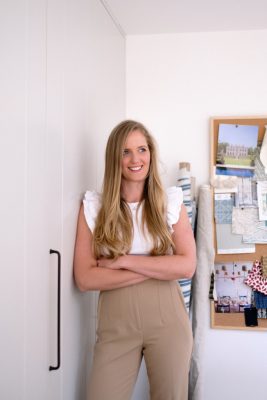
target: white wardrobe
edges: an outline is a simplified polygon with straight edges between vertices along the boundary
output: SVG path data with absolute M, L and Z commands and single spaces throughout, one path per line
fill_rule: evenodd
M 125 117 L 125 40 L 99 0 L 10 0 L 1 2 L 0 23 L 0 52 L 1 56 L 0 75 L 0 170 L 1 184 L 0 231 L 1 235 L 0 324 L 0 399 L 8 400 L 84 400 L 88 373 L 92 357 L 92 349 L 95 339 L 96 293 L 80 294 L 74 285 L 72 267 L 77 216 L 82 195 L 88 187 L 99 191 L 102 180 L 105 142 L 111 128 Z M 58 359 L 58 253 L 50 254 L 50 249 L 55 250 L 61 254 L 60 367 L 49 372 L 49 366 L 57 367 Z

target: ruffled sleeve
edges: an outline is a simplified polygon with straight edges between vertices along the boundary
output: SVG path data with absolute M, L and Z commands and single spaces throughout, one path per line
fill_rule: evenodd
M 91 231 L 92 233 L 96 225 L 95 224 L 97 215 L 100 208 L 101 202 L 101 198 L 100 194 L 94 191 L 86 191 L 86 192 L 83 199 L 84 211 L 85 218 L 88 225 Z
M 179 187 L 172 186 L 166 190 L 167 200 L 167 223 L 168 227 L 172 234 L 173 230 L 172 225 L 176 224 L 178 222 L 180 214 L 181 206 L 183 202 L 183 193 L 181 188 Z

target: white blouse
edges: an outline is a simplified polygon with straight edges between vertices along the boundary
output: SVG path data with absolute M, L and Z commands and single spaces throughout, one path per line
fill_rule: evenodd
M 153 243 L 145 225 L 143 233 L 142 226 L 142 214 L 143 202 L 138 209 L 138 203 L 127 203 L 132 213 L 133 227 L 134 232 L 132 246 L 129 254 L 142 255 L 148 255 L 153 247 Z M 181 206 L 183 202 L 183 193 L 181 188 L 173 186 L 166 190 L 167 200 L 167 224 L 171 234 L 173 230 L 172 226 L 178 222 L 180 214 Z M 85 218 L 92 233 L 93 232 L 97 215 L 101 205 L 101 195 L 94 191 L 86 191 L 83 201 Z

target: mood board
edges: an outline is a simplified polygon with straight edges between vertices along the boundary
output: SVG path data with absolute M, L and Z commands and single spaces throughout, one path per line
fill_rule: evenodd
M 231 117 L 212 117 L 210 121 L 211 144 L 210 165 L 210 180 L 213 190 L 213 230 L 215 258 L 213 277 L 216 294 L 211 301 L 211 327 L 222 329 L 240 329 L 267 330 L 267 277 L 259 277 L 263 283 L 260 287 L 257 279 L 252 274 L 262 268 L 262 261 L 267 255 L 267 212 L 266 208 L 267 194 L 267 165 L 264 166 L 267 156 L 267 116 L 247 116 Z M 257 326 L 246 327 L 244 315 L 245 308 L 253 305 L 258 304 L 257 313 Z M 260 264 L 255 266 L 256 259 Z

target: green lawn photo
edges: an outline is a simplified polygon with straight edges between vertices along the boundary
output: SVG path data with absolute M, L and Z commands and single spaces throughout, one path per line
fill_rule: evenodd
M 224 164 L 227 165 L 237 165 L 237 166 L 241 165 L 247 167 L 251 166 L 251 158 L 244 158 L 240 159 L 232 157 L 226 157 L 225 155 L 224 160 Z

